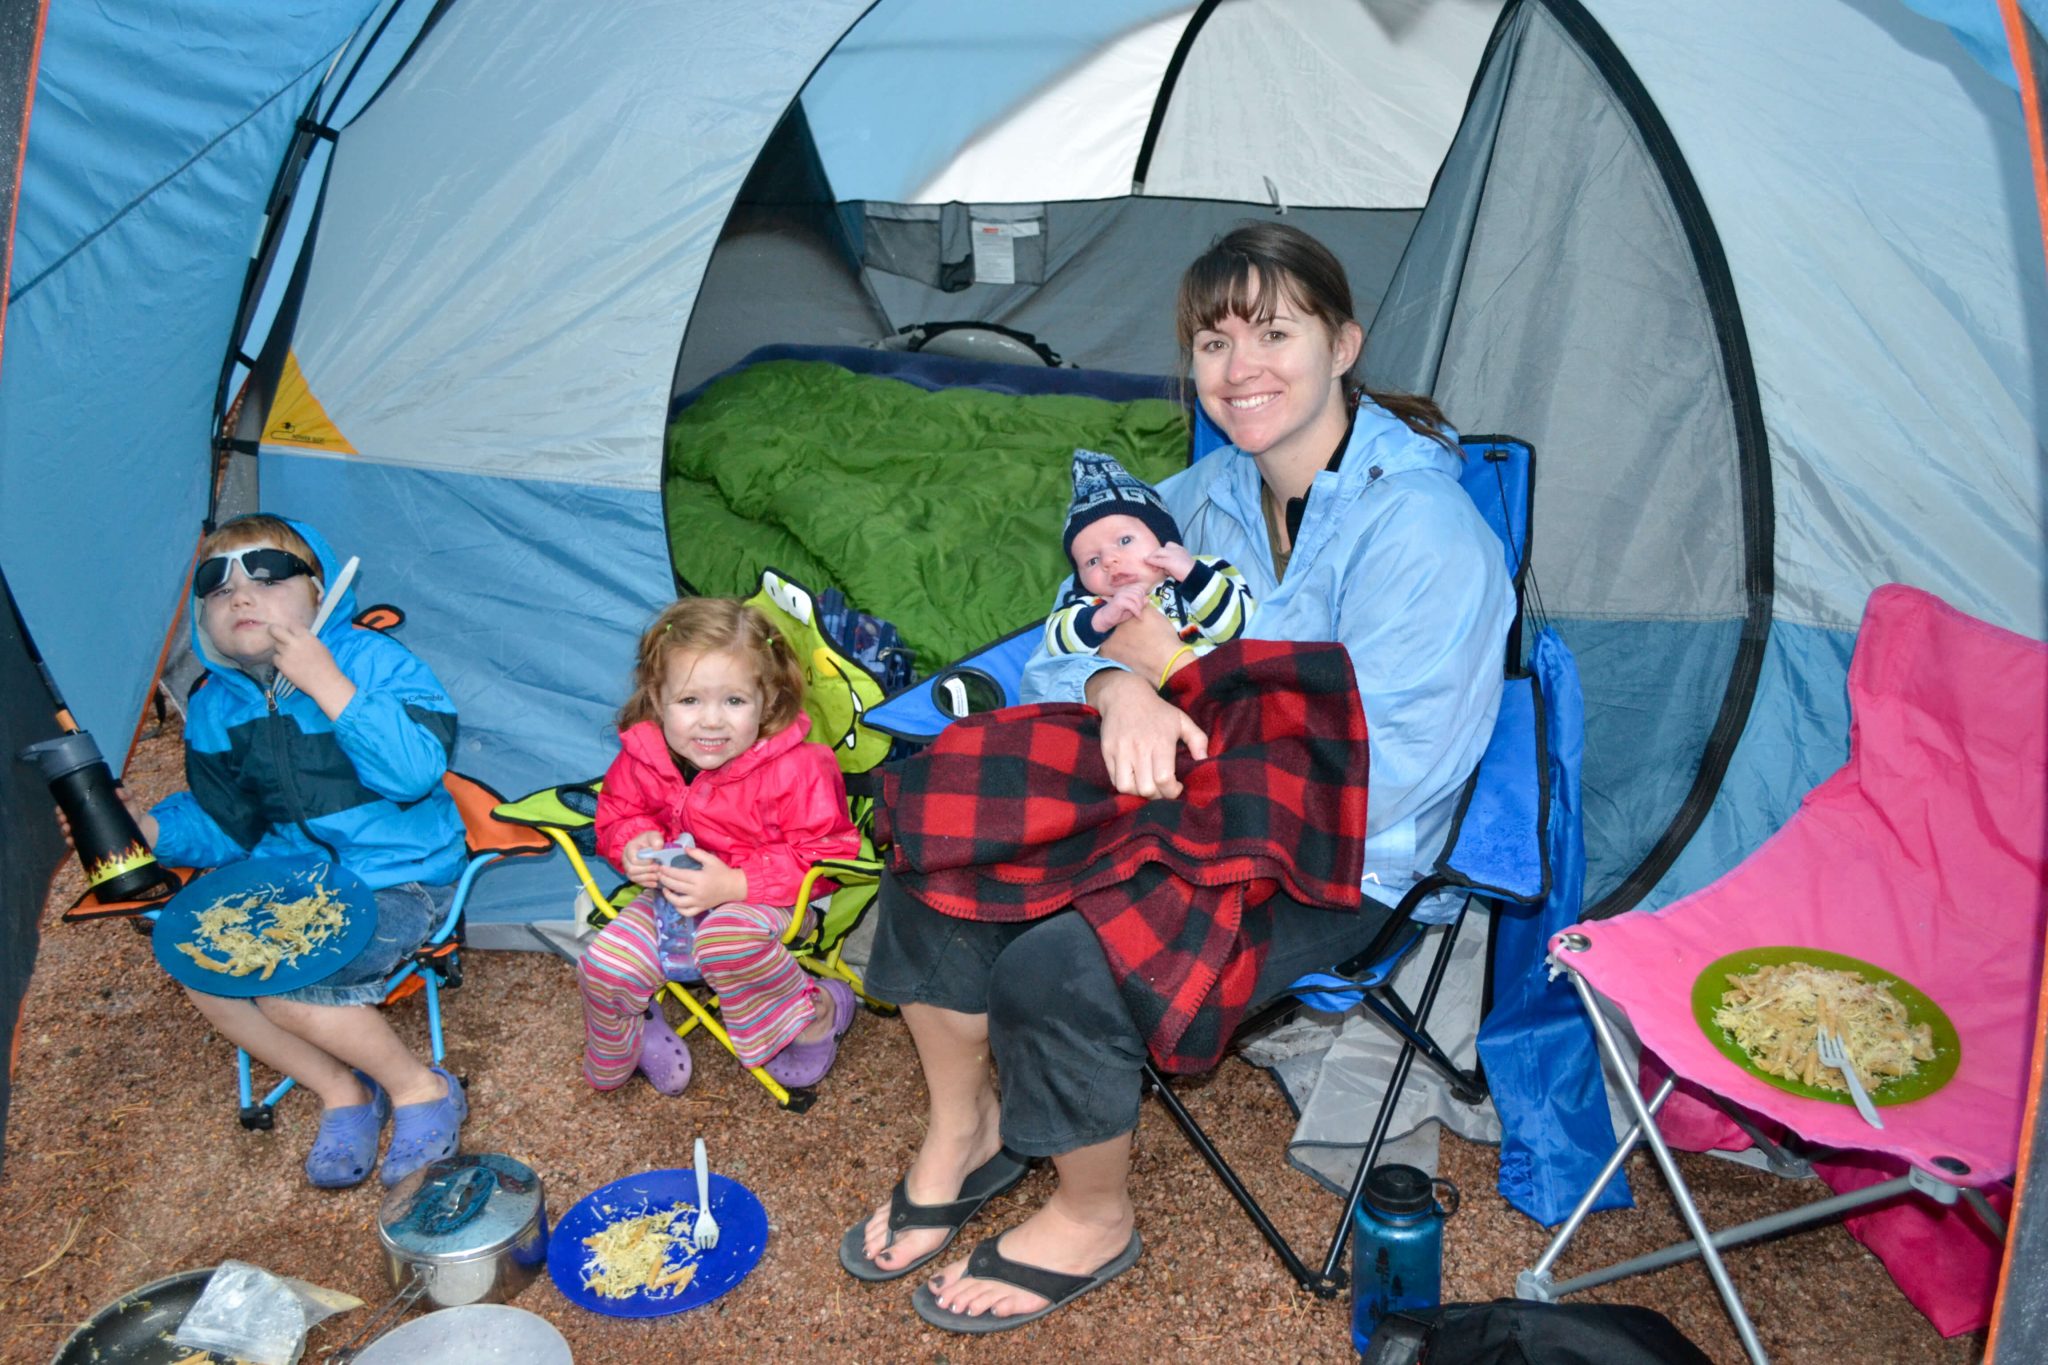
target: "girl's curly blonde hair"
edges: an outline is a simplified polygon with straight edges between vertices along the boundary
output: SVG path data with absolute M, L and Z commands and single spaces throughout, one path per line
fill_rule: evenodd
M 660 613 L 642 636 L 638 646 L 633 693 L 617 715 L 617 726 L 622 730 L 643 721 L 658 721 L 669 670 L 677 654 L 730 654 L 749 663 L 762 694 L 761 737 L 773 736 L 795 720 L 801 708 L 804 680 L 799 661 L 777 627 L 763 614 L 736 598 L 699 598 L 679 600 Z

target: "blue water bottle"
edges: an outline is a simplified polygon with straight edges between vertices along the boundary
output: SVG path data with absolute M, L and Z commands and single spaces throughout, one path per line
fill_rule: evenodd
M 1390 1313 L 1436 1306 L 1441 1296 L 1442 1221 L 1457 1210 L 1459 1198 L 1455 1185 L 1406 1164 L 1384 1164 L 1370 1171 L 1354 1220 L 1352 1337 L 1357 1352 L 1364 1356 L 1382 1319 Z

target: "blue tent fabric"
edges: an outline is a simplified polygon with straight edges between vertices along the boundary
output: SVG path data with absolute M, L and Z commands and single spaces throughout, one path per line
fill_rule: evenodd
M 369 0 L 285 0 L 253 7 L 237 0 L 188 0 L 175 6 L 112 0 L 105 4 L 51 6 L 22 174 L 0 399 L 0 545 L 25 620 L 76 716 L 118 764 L 146 697 L 204 515 L 211 458 L 207 436 L 220 367 L 265 198 L 297 117 L 336 51 L 370 7 Z M 90 628 L 78 630 L 81 585 L 91 585 Z
M 1598 1057 L 1587 1021 L 1571 989 L 1541 968 L 1550 936 L 1579 919 L 1586 869 L 1578 766 L 1584 739 L 1584 706 L 1575 659 L 1555 631 L 1546 628 L 1536 638 L 1531 665 L 1548 704 L 1546 743 L 1551 756 L 1550 895 L 1531 913 L 1499 912 L 1492 927 L 1497 982 L 1494 1006 L 1479 1031 L 1478 1048 L 1503 1128 L 1498 1189 L 1516 1208 L 1547 1226 L 1561 1222 L 1589 1186 L 1615 1144 Z M 1601 1210 L 1633 1206 L 1625 1175 L 1618 1172 L 1593 1206 Z

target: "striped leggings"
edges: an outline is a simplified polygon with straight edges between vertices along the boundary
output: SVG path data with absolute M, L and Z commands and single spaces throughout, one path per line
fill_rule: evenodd
M 761 1066 L 796 1037 L 813 1020 L 815 992 L 808 975 L 780 941 L 791 912 L 774 907 L 734 902 L 713 908 L 700 918 L 695 952 L 707 985 L 718 994 L 722 1021 L 743 1064 Z M 623 1084 L 637 1066 L 647 1010 L 666 980 L 658 959 L 651 893 L 643 893 L 602 929 L 585 950 L 578 969 L 586 1025 L 584 1076 L 595 1089 L 608 1090 Z

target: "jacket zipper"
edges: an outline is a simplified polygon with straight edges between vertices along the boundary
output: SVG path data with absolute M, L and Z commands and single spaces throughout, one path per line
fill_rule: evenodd
M 337 849 L 313 831 L 306 817 L 303 803 L 297 789 L 287 747 L 283 739 L 282 725 L 288 722 L 281 714 L 276 695 L 276 681 L 274 677 L 265 690 L 265 700 L 271 723 L 266 727 L 269 731 L 274 762 L 292 821 L 308 840 L 322 848 L 337 866 L 341 861 Z

